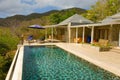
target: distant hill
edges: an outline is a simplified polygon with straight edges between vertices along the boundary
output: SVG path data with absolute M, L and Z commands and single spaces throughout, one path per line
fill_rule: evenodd
M 0 18 L 0 26 L 8 26 L 9 28 L 9 24 L 10 24 L 16 21 L 16 22 L 19 21 L 28 21 L 40 18 L 46 16 L 50 16 L 51 14 L 58 13 L 64 14 L 65 13 L 68 11 L 71 12 L 69 11 L 74 11 L 78 14 L 81 14 L 86 12 L 86 10 L 85 9 L 77 8 L 68 8 L 70 9 L 57 10 L 53 10 L 43 13 L 34 13 L 27 15 L 16 15 L 5 18 Z

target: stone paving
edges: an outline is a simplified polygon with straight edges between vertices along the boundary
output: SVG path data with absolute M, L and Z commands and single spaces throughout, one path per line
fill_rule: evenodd
M 91 49 L 91 47 L 89 45 L 87 46 L 83 44 L 84 45 L 72 43 L 57 43 L 59 44 L 55 44 L 58 46 L 76 55 L 94 64 L 100 67 L 113 73 L 119 76 L 120 76 L 120 54 L 119 53 L 111 52 L 112 51 L 104 52 L 99 52 L 93 49 Z

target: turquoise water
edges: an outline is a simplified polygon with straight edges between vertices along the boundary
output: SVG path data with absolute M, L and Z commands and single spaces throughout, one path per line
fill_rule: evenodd
M 116 76 L 113 74 L 94 65 L 84 60 L 73 55 L 72 54 L 65 51 L 57 47 L 53 46 L 41 46 L 35 47 L 29 46 L 25 46 L 24 51 L 23 69 L 22 80 L 120 80 L 120 77 Z

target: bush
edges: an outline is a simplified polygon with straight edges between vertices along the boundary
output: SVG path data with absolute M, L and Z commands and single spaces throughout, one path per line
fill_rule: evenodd
M 19 38 L 16 36 L 14 32 L 13 32 L 8 28 L 0 28 L 0 80 L 5 80 L 5 78 L 6 76 L 12 61 L 14 54 L 11 54 L 16 52 L 10 52 L 16 49 L 17 47 L 18 41 L 19 43 Z
M 2 43 L 0 43 L 0 54 L 4 56 L 5 56 L 8 51 L 10 50 L 8 46 L 6 44 Z
M 10 31 L 10 29 L 6 28 L 1 28 L 0 31 L 0 43 L 3 45 L 0 45 L 2 48 L 3 46 L 7 48 L 5 49 L 12 50 L 16 49 L 16 47 L 19 41 L 19 39 L 15 34 Z M 5 29 L 5 30 L 4 31 L 4 29 Z

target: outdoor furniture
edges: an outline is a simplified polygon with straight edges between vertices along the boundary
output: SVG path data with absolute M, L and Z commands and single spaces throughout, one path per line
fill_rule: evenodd
M 107 46 L 108 44 L 108 40 L 103 39 L 99 39 L 99 45 L 103 46 Z
M 33 39 L 33 35 L 31 35 L 29 36 L 28 37 L 27 41 L 28 39 L 28 43 L 33 43 L 37 41 Z
M 99 39 L 99 41 L 98 42 L 94 42 L 95 45 L 102 46 L 108 46 L 108 40 L 103 39 Z
M 54 39 L 46 39 L 43 41 L 50 43 L 48 42 L 56 43 L 60 42 L 60 40 Z
M 78 39 L 74 38 L 74 42 L 76 43 L 76 42 L 78 43 L 82 42 L 82 38 L 76 38 Z
M 42 38 L 39 40 L 33 40 L 33 36 L 32 35 L 28 37 L 28 41 L 29 43 L 38 42 L 43 42 L 44 38 Z M 33 25 L 28 26 L 28 28 L 38 29 L 43 30 L 45 30 L 45 27 L 43 27 L 37 24 Z
M 91 41 L 91 36 L 87 36 L 87 43 L 90 43 Z
M 33 39 L 33 35 L 30 35 L 28 38 L 28 40 L 32 40 Z

